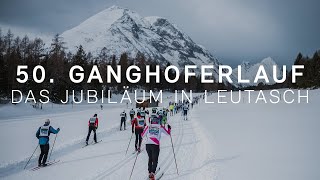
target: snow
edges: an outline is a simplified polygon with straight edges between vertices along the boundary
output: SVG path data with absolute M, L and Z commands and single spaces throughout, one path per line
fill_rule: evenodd
M 208 108 L 203 108 L 197 111 L 197 115 L 213 113 L 214 118 L 203 118 L 199 122 L 214 141 L 216 164 L 219 170 L 219 179 L 225 180 L 236 179 L 257 179 L 261 180 L 280 179 L 294 180 L 309 179 L 320 179 L 320 174 L 317 168 L 320 164 L 318 153 L 320 149 L 320 144 L 317 138 L 319 135 L 319 127 L 320 123 L 317 118 L 317 107 L 320 101 L 319 90 L 314 91 L 310 91 L 310 104 L 296 104 L 286 105 L 282 103 L 276 104 L 249 104 L 245 103 L 237 104 L 215 104 Z
M 172 127 L 172 135 L 179 171 L 179 176 L 176 172 L 171 145 L 170 137 L 162 136 L 159 165 L 165 173 L 162 180 L 175 179 L 220 179 L 224 180 L 267 179 L 297 180 L 306 179 L 315 180 L 320 178 L 319 170 L 320 160 L 318 153 L 320 149 L 320 144 L 318 140 L 320 123 L 317 118 L 320 99 L 320 90 L 309 90 L 309 96 L 310 102 L 287 104 L 283 102 L 276 104 L 264 103 L 250 104 L 243 99 L 239 104 L 205 104 L 204 100 L 190 111 L 189 121 L 183 121 L 180 114 L 170 117 L 168 121 Z M 127 109 L 125 104 L 104 104 L 104 109 L 100 110 L 99 104 L 90 104 L 82 103 L 73 107 L 69 105 L 53 105 L 44 106 L 43 110 L 36 110 L 25 104 L 0 106 L 0 138 L 2 146 L 0 152 L 0 179 L 7 179 L 110 179 L 128 179 L 132 168 L 135 157 L 132 153 L 134 145 L 132 141 L 128 154 L 125 153 L 131 134 L 130 127 L 125 131 L 119 131 L 120 119 L 119 115 L 125 108 L 127 113 L 131 107 Z M 36 160 L 39 154 L 39 148 L 26 170 L 22 170 L 27 160 L 37 145 L 36 131 L 46 118 L 50 118 L 52 127 L 61 127 L 51 159 L 59 159 L 60 163 L 35 171 L 28 170 L 36 165 Z M 99 121 L 98 138 L 103 141 L 98 144 L 82 148 L 87 131 L 87 121 L 94 113 L 98 113 Z M 146 179 L 147 171 L 147 152 L 142 151 L 137 160 L 132 179 Z M 175 96 L 170 93 L 164 93 L 162 106 L 166 106 Z M 207 98 L 216 102 L 216 92 Z M 51 135 L 51 145 L 56 135 Z M 263 91 L 267 98 L 269 91 Z M 258 92 L 252 92 L 253 96 L 257 96 Z M 121 96 L 113 96 L 114 100 Z M 227 96 L 231 92 L 225 92 Z
M 86 47 L 92 46 L 92 44 L 98 44 L 92 48 L 97 48 L 96 46 L 99 46 L 101 50 L 102 49 L 106 39 L 106 30 L 108 30 L 115 21 L 116 21 L 121 17 L 122 17 L 125 10 L 116 6 L 113 6 L 103 11 L 102 11 L 94 16 L 89 18 L 83 22 L 79 25 L 69 30 L 68 30 L 61 34 L 61 35 L 68 44 L 69 47 L 71 51 L 75 51 L 77 46 L 82 45 Z M 83 40 L 87 40 L 90 39 L 90 41 L 85 41 Z M 105 37 L 102 39 L 100 38 Z M 101 29 L 102 27 L 103 31 Z M 92 49 L 87 49 L 90 50 Z
M 282 71 L 276 63 L 271 57 L 266 57 L 268 58 L 264 58 L 260 63 L 253 64 L 253 65 L 248 62 L 244 62 L 240 65 L 241 67 L 241 73 L 242 79 L 247 79 L 251 82 L 249 83 L 245 83 L 239 84 L 244 87 L 253 86 L 257 86 L 261 81 L 262 83 L 270 85 L 275 84 L 275 82 L 273 78 L 273 66 L 275 65 L 278 67 L 276 68 L 277 78 L 282 77 Z M 267 76 L 269 80 L 269 83 L 267 83 L 263 80 L 260 79 L 257 83 L 254 83 L 254 80 L 257 74 L 258 70 L 260 66 L 263 66 L 266 72 Z M 233 76 L 238 77 L 238 67 L 234 69 L 233 70 Z
M 165 19 L 165 18 L 157 16 L 147 16 L 149 17 L 144 17 L 144 19 L 150 23 L 152 25 L 156 23 L 159 19 Z
M 204 48 L 193 42 L 190 37 L 180 30 L 177 25 L 164 18 L 154 16 L 148 17 L 142 17 L 137 13 L 128 9 L 115 6 L 113 6 L 89 18 L 77 26 L 61 34 L 68 48 L 72 52 L 76 52 L 78 46 L 82 45 L 86 52 L 90 52 L 94 55 L 98 55 L 100 53 L 101 49 L 105 47 L 109 56 L 115 55 L 119 58 L 125 51 L 129 57 L 134 58 L 139 51 L 148 58 L 158 61 L 159 64 L 164 66 L 169 62 L 176 65 L 180 68 L 185 68 L 180 66 L 187 64 L 193 64 L 202 65 L 203 62 L 211 64 L 218 63 L 216 59 Z M 197 52 L 196 56 L 192 55 Z

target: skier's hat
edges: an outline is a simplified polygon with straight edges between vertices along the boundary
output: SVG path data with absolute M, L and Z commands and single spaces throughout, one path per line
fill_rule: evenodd
M 50 120 L 48 119 L 46 119 L 45 122 L 45 124 L 49 125 L 50 124 Z
M 151 124 L 160 124 L 160 120 L 157 116 L 153 116 L 152 118 L 151 116 Z

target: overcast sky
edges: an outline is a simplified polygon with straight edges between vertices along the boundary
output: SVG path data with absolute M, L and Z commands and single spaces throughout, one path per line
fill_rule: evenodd
M 143 16 L 160 16 L 168 18 L 170 21 L 176 24 L 196 42 L 203 45 L 216 57 L 223 63 L 233 65 L 240 64 L 243 60 L 248 61 L 257 62 L 268 56 L 272 57 L 278 64 L 284 64 L 291 65 L 298 52 L 310 55 L 316 50 L 320 48 L 320 0 L 314 0 L 202 0 L 94 0 L 2 0 L 0 4 L 0 27 L 10 27 L 20 32 L 49 33 L 49 34 L 60 33 L 77 25 L 87 18 L 112 5 L 116 5 L 129 8 Z

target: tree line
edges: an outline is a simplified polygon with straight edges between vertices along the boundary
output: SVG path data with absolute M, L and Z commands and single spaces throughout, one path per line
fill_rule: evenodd
M 164 80 L 164 69 L 171 64 L 168 62 L 165 67 L 161 67 L 160 74 L 160 83 L 156 83 L 155 77 L 151 77 L 150 83 L 146 83 L 145 73 L 146 69 L 145 65 L 150 65 L 151 71 L 155 71 L 155 67 L 159 64 L 154 60 L 146 57 L 144 54 L 138 53 L 135 58 L 131 58 L 124 52 L 118 59 L 115 55 L 110 56 L 107 51 L 107 48 L 103 48 L 98 55 L 93 56 L 90 52 L 86 52 L 83 46 L 79 45 L 76 52 L 72 53 L 66 48 L 66 44 L 57 33 L 54 37 L 48 47 L 41 38 L 30 39 L 27 35 L 22 38 L 15 36 L 10 30 L 5 34 L 0 30 L 0 99 L 11 99 L 11 90 L 14 89 L 20 90 L 25 96 L 31 89 L 37 99 L 42 97 L 38 93 L 43 89 L 47 89 L 50 93 L 49 98 L 54 102 L 60 102 L 61 99 L 65 99 L 66 90 L 74 90 L 79 93 L 82 89 L 85 93 L 88 89 L 99 91 L 97 92 L 112 90 L 113 93 L 120 93 L 124 91 L 124 87 L 129 86 L 129 90 L 139 89 L 152 90 L 164 90 L 168 91 L 183 90 L 203 91 L 205 89 L 209 90 L 226 89 L 231 88 L 231 86 L 226 87 L 224 84 L 212 83 L 214 84 L 204 84 L 200 83 L 200 77 L 190 77 L 189 83 L 184 83 L 184 76 L 183 72 L 179 75 L 180 77 L 178 82 L 174 84 L 170 84 Z M 101 74 L 104 84 L 100 84 L 96 79 L 89 84 L 85 82 L 77 84 L 71 82 L 69 78 L 69 70 L 74 65 L 81 65 L 84 69 L 85 79 L 87 79 L 93 65 L 97 65 Z M 137 65 L 141 70 L 141 80 L 137 83 L 131 84 L 126 80 L 125 75 L 126 69 L 131 65 Z M 110 83 L 106 83 L 106 65 L 111 65 L 115 70 L 117 65 L 121 65 L 121 76 L 122 82 L 118 83 L 114 80 Z M 33 68 L 38 65 L 44 66 L 46 74 L 46 81 L 38 85 L 32 78 Z M 29 78 L 26 83 L 21 84 L 16 81 L 18 65 L 28 65 L 27 71 Z M 169 71 L 169 78 L 172 79 L 175 77 L 175 71 Z M 54 83 L 50 83 L 48 79 L 54 79 Z
M 301 77 L 297 77 L 297 83 L 291 83 L 291 80 L 288 84 L 289 87 L 294 88 L 319 88 L 320 86 L 320 50 L 319 50 L 315 52 L 312 57 L 305 56 L 301 53 L 298 54 L 294 63 L 294 65 L 304 65 L 303 74 L 303 76 Z
M 155 71 L 155 67 L 158 63 L 154 60 L 145 56 L 144 54 L 138 53 L 135 58 L 130 58 L 125 52 L 119 57 L 109 55 L 107 48 L 102 48 L 99 54 L 94 56 L 90 52 L 86 52 L 83 47 L 79 45 L 76 52 L 72 53 L 66 48 L 66 44 L 58 34 L 54 36 L 48 47 L 41 38 L 29 39 L 27 35 L 22 38 L 13 34 L 10 30 L 5 34 L 0 30 L 0 99 L 11 99 L 11 89 L 16 89 L 21 90 L 23 94 L 27 94 L 29 90 L 33 91 L 36 98 L 40 98 L 39 93 L 42 89 L 48 89 L 50 93 L 49 98 L 54 102 L 58 102 L 65 97 L 66 90 L 74 90 L 79 93 L 83 89 L 85 93 L 87 89 L 97 90 L 98 92 L 112 90 L 113 93 L 123 93 L 124 87 L 129 86 L 129 90 L 139 89 L 152 90 L 164 90 L 168 91 L 181 90 L 192 90 L 196 92 L 207 90 L 213 91 L 220 89 L 225 89 L 230 90 L 235 88 L 229 85 L 215 83 L 205 84 L 201 83 L 200 77 L 189 77 L 189 83 L 184 83 L 184 75 L 182 70 L 178 83 L 173 84 L 166 82 L 164 78 L 164 69 L 171 64 L 168 61 L 165 67 L 161 67 L 160 74 L 160 83 L 156 83 L 155 77 L 151 77 L 151 83 L 146 83 L 145 73 L 146 69 L 145 65 L 150 65 L 151 71 Z M 269 85 L 260 84 L 256 87 L 252 87 L 252 89 L 289 88 L 320 88 L 320 51 L 316 51 L 312 58 L 305 56 L 299 53 L 294 63 L 296 65 L 305 65 L 303 72 L 304 76 L 297 78 L 297 83 L 293 84 L 291 83 L 290 71 L 288 74 L 287 82 L 281 84 Z M 97 65 L 102 76 L 103 84 L 101 84 L 96 80 L 89 84 L 85 82 L 78 84 L 72 83 L 69 78 L 69 70 L 74 65 L 81 65 L 84 69 L 85 79 L 87 79 L 93 65 Z M 141 70 L 141 80 L 135 84 L 131 84 L 126 80 L 125 75 L 126 69 L 131 65 L 137 65 Z M 114 80 L 110 83 L 106 83 L 106 65 L 111 65 L 115 70 L 117 65 L 121 65 L 121 76 L 122 82 L 118 83 Z M 32 77 L 32 69 L 38 65 L 42 65 L 46 71 L 46 81 L 40 84 L 35 83 Z M 18 65 L 28 65 L 29 80 L 23 84 L 17 83 L 16 78 Z M 169 79 L 175 78 L 175 71 L 169 71 Z M 48 79 L 54 79 L 54 83 L 50 83 Z

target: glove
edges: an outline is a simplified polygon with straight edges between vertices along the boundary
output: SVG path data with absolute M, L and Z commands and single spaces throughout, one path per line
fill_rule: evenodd
M 171 127 L 168 123 L 168 129 L 172 130 L 171 129 Z
M 98 129 L 98 126 L 96 126 L 96 129 Z
M 134 130 L 132 130 L 132 133 L 134 133 Z

